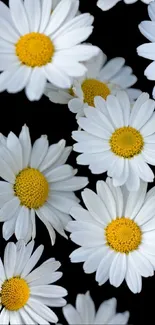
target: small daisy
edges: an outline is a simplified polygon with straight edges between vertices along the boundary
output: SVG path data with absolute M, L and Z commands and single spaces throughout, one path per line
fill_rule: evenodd
M 14 133 L 10 132 L 7 138 L 1 135 L 0 158 L 0 176 L 6 181 L 0 181 L 0 222 L 4 222 L 3 227 L 3 237 L 7 240 L 15 233 L 17 240 L 22 239 L 28 241 L 36 236 L 36 228 L 35 213 L 47 228 L 53 245 L 55 242 L 55 229 L 58 233 L 67 238 L 64 229 L 70 219 L 69 212 L 71 207 L 78 204 L 78 200 L 73 192 L 82 188 L 88 184 L 87 178 L 74 176 L 77 172 L 69 165 L 65 163 L 71 151 L 70 147 L 65 147 L 65 141 L 62 140 L 57 143 L 50 146 L 47 137 L 45 135 L 36 140 L 32 148 L 28 127 L 24 125 L 18 139 Z
M 74 81 L 71 89 L 62 90 L 55 87 L 48 83 L 46 87 L 45 93 L 52 102 L 57 103 L 64 104 L 68 104 L 69 109 L 73 112 L 77 114 L 75 117 L 84 116 L 84 107 L 90 106 L 94 106 L 94 96 L 100 96 L 105 99 L 106 99 L 109 94 L 116 94 L 119 89 L 125 89 L 128 93 L 132 102 L 134 100 L 142 93 L 139 89 L 129 88 L 137 82 L 137 77 L 132 74 L 132 69 L 128 66 L 124 66 L 125 61 L 122 57 L 115 58 L 111 60 L 106 63 L 107 59 L 106 55 L 100 50 L 99 55 L 85 63 L 87 69 L 87 73 L 84 77 Z
M 111 9 L 111 8 L 117 4 L 117 3 L 121 1 L 122 0 L 98 0 L 97 5 L 98 7 L 104 11 Z M 137 0 L 125 0 L 123 1 L 127 4 L 131 4 L 137 2 Z M 153 0 L 140 0 L 146 4 L 148 4 L 152 1 L 155 1 Z
M 63 88 L 70 88 L 72 83 L 72 77 L 82 77 L 86 71 L 86 67 L 80 62 L 91 58 L 98 53 L 98 48 L 85 44 L 81 44 L 92 32 L 93 17 L 87 13 L 76 16 L 79 6 L 79 0 L 73 0 L 61 0 L 57 6 L 52 8 L 52 0 L 23 0 L 9 0 L 10 9 L 0 1 L 0 71 L 3 71 L 0 76 L 0 92 L 6 90 L 10 93 L 17 93 L 25 88 L 26 94 L 29 100 L 39 100 L 43 94 L 47 80 L 56 86 Z
M 141 179 L 147 182 L 153 182 L 154 178 L 154 174 L 148 164 L 155 165 L 155 115 L 154 111 L 155 105 L 155 101 L 149 98 L 148 93 L 142 93 L 133 106 L 129 101 L 128 95 L 123 91 L 118 91 L 117 96 L 109 95 L 106 101 L 100 97 L 95 98 L 95 109 L 91 107 L 86 107 L 84 110 L 86 117 L 82 117 L 78 119 L 78 125 L 85 131 L 74 131 L 72 134 L 73 139 L 79 142 L 74 145 L 74 150 L 79 153 L 83 153 L 77 157 L 77 163 L 83 165 L 89 165 L 89 168 L 93 174 L 100 174 L 107 171 L 108 176 L 113 177 L 113 186 L 119 186 L 126 184 L 129 191 L 135 191 L 139 189 Z
M 100 306 L 97 312 L 96 311 L 94 302 L 92 298 L 91 297 L 89 292 L 85 293 L 87 294 L 78 294 L 76 300 L 76 307 L 75 309 L 72 305 L 68 304 L 64 307 L 63 308 L 63 312 L 64 316 L 68 323 L 68 324 L 75 325 L 80 324 L 78 325 L 88 324 L 86 325 L 93 324 L 100 324 L 104 325 L 113 324 L 115 325 L 120 324 L 127 324 L 129 317 L 129 312 L 120 313 L 116 313 L 117 301 L 115 298 L 110 299 L 103 302 Z
M 149 16 L 152 21 L 143 21 L 139 26 L 139 28 L 141 32 L 150 42 L 151 43 L 146 43 L 142 45 L 140 45 L 137 49 L 138 55 L 153 61 L 153 62 L 149 64 L 149 66 L 145 69 L 144 74 L 149 80 L 154 80 L 155 82 L 155 32 L 154 28 L 155 20 L 155 2 L 152 2 L 148 7 L 148 12 Z M 154 85 L 152 96 L 153 94 L 153 98 L 155 98 L 155 87 Z
M 4 253 L 4 264 L 0 258 L 0 262 L 0 304 L 1 308 L 0 317 L 0 325 L 6 325 L 10 324 L 12 325 L 39 324 L 43 325 L 51 323 L 48 322 L 56 323 L 58 319 L 55 313 L 47 306 L 54 307 L 59 307 L 63 306 L 67 303 L 63 298 L 68 294 L 65 288 L 52 284 L 62 277 L 62 272 L 56 272 L 59 268 L 62 265 L 52 257 L 35 269 L 34 268 L 42 254 L 44 247 L 42 244 L 32 254 L 34 243 L 32 240 L 28 245 L 25 245 L 24 241 L 20 241 L 15 244 L 13 242 L 9 242 L 6 247 Z
M 88 211 L 80 207 L 73 207 L 70 212 L 75 221 L 70 221 L 66 229 L 71 232 L 71 240 L 82 247 L 75 250 L 70 256 L 71 262 L 75 263 L 80 262 L 84 262 L 83 266 L 85 273 L 91 273 L 96 272 L 96 280 L 100 286 L 109 279 L 111 286 L 119 287 L 125 279 L 128 286 L 133 293 L 140 293 L 142 286 L 142 276 L 145 277 L 153 276 L 155 267 L 155 187 L 146 194 L 147 186 L 147 182 L 141 182 L 140 189 L 136 192 L 128 192 L 125 187 L 114 188 L 111 178 L 107 178 L 106 182 L 102 181 L 97 181 L 97 194 L 86 188 L 82 193 L 82 197 Z

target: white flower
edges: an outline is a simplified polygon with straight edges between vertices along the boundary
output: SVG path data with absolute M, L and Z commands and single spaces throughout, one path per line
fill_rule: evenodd
M 77 163 L 83 165 L 88 165 L 92 173 L 96 174 L 100 174 L 107 171 L 108 176 L 113 177 L 113 186 L 119 186 L 126 184 L 128 190 L 135 191 L 139 189 L 141 179 L 147 182 L 153 182 L 154 178 L 154 174 L 148 164 L 155 165 L 155 115 L 154 111 L 155 105 L 155 101 L 149 98 L 148 93 L 142 93 L 133 106 L 133 108 L 125 91 L 118 91 L 117 96 L 109 95 L 106 101 L 100 97 L 95 97 L 95 105 L 96 109 L 89 107 L 85 108 L 84 110 L 86 117 L 82 117 L 78 119 L 78 124 L 85 131 L 74 131 L 72 134 L 72 138 L 79 142 L 74 145 L 74 150 L 79 153 L 83 153 L 77 157 Z
M 47 84 L 46 88 L 45 93 L 51 101 L 55 103 L 66 104 L 68 103 L 68 107 L 72 112 L 77 114 L 76 117 L 84 116 L 84 107 L 90 106 L 94 106 L 94 96 L 100 96 L 105 99 L 106 99 L 109 94 L 116 94 L 119 89 L 125 89 L 128 93 L 132 102 L 134 100 L 142 93 L 139 89 L 130 88 L 137 80 L 136 76 L 132 74 L 132 69 L 128 66 L 124 66 L 125 62 L 124 58 L 118 57 L 111 60 L 107 62 L 107 58 L 105 54 L 100 50 L 99 55 L 92 59 L 84 63 L 87 69 L 87 72 L 84 77 L 73 81 L 73 85 L 71 89 L 64 90 L 57 88 L 50 84 Z
M 18 138 L 14 133 L 10 132 L 7 138 L 1 136 L 0 157 L 0 175 L 6 182 L 0 180 L 0 222 L 4 221 L 3 228 L 3 237 L 7 240 L 15 233 L 17 240 L 22 239 L 28 241 L 36 236 L 36 226 L 35 213 L 46 226 L 50 236 L 53 245 L 55 242 L 55 233 L 54 229 L 63 236 L 67 237 L 64 231 L 64 228 L 70 219 L 69 212 L 71 207 L 78 204 L 78 200 L 73 192 L 82 188 L 87 185 L 88 181 L 86 177 L 81 177 L 73 176 L 78 172 L 69 165 L 65 163 L 71 151 L 71 147 L 65 147 L 65 141 L 62 140 L 57 143 L 50 146 L 47 137 L 45 135 L 36 140 L 32 148 L 28 127 L 24 126 Z
M 61 0 L 54 10 L 52 6 L 52 0 L 9 0 L 10 10 L 4 3 L 0 2 L 0 71 L 3 71 L 0 76 L 0 91 L 6 90 L 10 93 L 15 93 L 20 91 L 25 88 L 26 94 L 29 100 L 39 100 L 43 94 L 47 79 L 55 85 L 62 88 L 69 88 L 72 83 L 72 77 L 76 77 L 83 76 L 87 69 L 79 62 L 89 59 L 98 53 L 98 48 L 93 46 L 80 43 L 87 39 L 92 32 L 93 17 L 87 13 L 75 17 L 77 13 L 79 5 L 79 0 Z
M 122 0 L 98 0 L 97 2 L 97 6 L 104 11 L 108 10 L 112 8 L 114 6 L 119 2 Z M 137 0 L 125 0 L 123 1 L 127 4 L 131 4 L 137 2 Z M 148 4 L 152 1 L 155 1 L 153 0 L 140 0 L 146 4 Z
M 148 12 L 149 16 L 152 21 L 144 21 L 140 23 L 139 28 L 141 32 L 151 43 L 146 43 L 142 45 L 140 45 L 137 49 L 138 55 L 153 61 L 153 62 L 149 64 L 149 66 L 145 69 L 144 74 L 149 80 L 151 80 L 155 81 L 155 32 L 154 28 L 155 20 L 155 2 L 152 2 L 148 7 Z M 155 98 L 155 87 L 154 85 L 152 96 L 153 94 L 153 98 Z
M 72 305 L 68 304 L 64 307 L 63 308 L 63 312 L 64 316 L 69 324 L 78 325 L 76 324 L 83 325 L 96 324 L 96 325 L 100 324 L 104 325 L 112 324 L 116 325 L 121 324 L 127 324 L 129 317 L 129 312 L 120 313 L 116 313 L 117 301 L 115 298 L 110 299 L 103 302 L 102 303 L 99 308 L 97 312 L 96 311 L 94 302 L 92 298 L 91 297 L 89 292 L 85 293 L 87 294 L 78 294 L 76 298 L 76 307 L 75 309 Z
M 9 242 L 6 247 L 4 253 L 4 265 L 0 258 L 0 286 L 1 293 L 0 302 L 1 306 L 0 319 L 0 325 L 7 325 L 9 324 L 14 325 L 21 324 L 19 325 L 39 324 L 43 325 L 51 323 L 48 322 L 56 323 L 58 319 L 55 313 L 47 306 L 54 307 L 59 307 L 64 306 L 67 302 L 62 298 L 68 294 L 65 288 L 52 284 L 62 277 L 62 272 L 56 272 L 62 264 L 53 258 L 49 259 L 34 270 L 33 269 L 41 257 L 44 247 L 42 244 L 32 254 L 34 243 L 32 240 L 26 247 L 24 241 L 20 241 L 15 244 L 13 242 Z
M 72 208 L 70 212 L 75 221 L 70 221 L 66 229 L 71 232 L 71 240 L 82 247 L 75 250 L 70 256 L 71 262 L 75 263 L 80 262 L 84 262 L 83 266 L 85 273 L 91 273 L 96 272 L 96 280 L 100 286 L 109 279 L 111 286 L 119 287 L 125 279 L 128 286 L 133 293 L 140 293 L 142 286 L 142 276 L 145 277 L 153 276 L 155 267 L 155 186 L 146 194 L 147 186 L 147 182 L 141 182 L 141 186 L 137 192 L 128 192 L 125 187 L 121 187 L 115 188 L 112 184 L 112 180 L 108 177 L 106 181 L 97 181 L 97 194 L 86 188 L 82 193 L 82 198 L 88 210 L 78 207 Z

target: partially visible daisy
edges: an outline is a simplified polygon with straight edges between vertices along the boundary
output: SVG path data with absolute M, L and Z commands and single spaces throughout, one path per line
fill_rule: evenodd
M 141 186 L 137 192 L 128 192 L 125 187 L 114 188 L 111 178 L 107 178 L 106 182 L 102 181 L 97 181 L 97 194 L 86 188 L 82 193 L 82 197 L 87 209 L 87 211 L 81 207 L 75 207 L 71 209 L 71 215 L 76 221 L 70 221 L 66 229 L 71 232 L 70 238 L 75 243 L 81 247 L 75 250 L 70 256 L 71 262 L 75 263 L 80 262 L 84 262 L 83 266 L 85 273 L 91 273 L 96 272 L 96 280 L 100 286 L 109 279 L 111 286 L 119 287 L 125 279 L 128 286 L 133 293 L 139 293 L 142 288 L 142 277 L 154 276 L 155 261 L 155 186 L 147 194 L 147 182 L 141 182 Z
M 69 212 L 71 207 L 78 204 L 78 200 L 73 192 L 82 188 L 87 185 L 88 181 L 87 177 L 79 177 L 74 175 L 78 172 L 69 165 L 65 163 L 71 151 L 71 147 L 65 147 L 65 141 L 62 140 L 57 143 L 50 146 L 46 135 L 41 136 L 32 146 L 28 127 L 24 125 L 18 138 L 15 134 L 10 132 L 7 138 L 1 135 L 0 158 L 0 176 L 6 181 L 0 181 L 0 222 L 4 222 L 3 229 L 3 237 L 7 240 L 15 233 L 17 240 L 22 239 L 28 241 L 36 236 L 36 214 L 46 227 L 50 235 L 52 244 L 55 244 L 55 233 L 54 229 L 63 236 L 67 237 L 64 231 L 66 225 L 70 219 Z
M 50 84 L 47 84 L 45 93 L 52 102 L 57 103 L 64 104 L 68 104 L 69 109 L 74 113 L 76 113 L 77 118 L 80 116 L 84 116 L 84 107 L 90 106 L 94 106 L 94 96 L 100 96 L 105 99 L 106 99 L 109 94 L 116 94 L 119 89 L 124 89 L 128 92 L 131 101 L 135 100 L 141 93 L 139 89 L 129 88 L 137 82 L 137 77 L 132 74 L 132 70 L 129 66 L 125 66 L 125 61 L 122 57 L 115 58 L 107 62 L 107 58 L 105 54 L 100 50 L 99 55 L 85 63 L 87 70 L 86 75 L 82 78 L 73 81 L 73 85 L 71 89 L 62 90 L 55 87 Z
M 103 302 L 100 306 L 97 312 L 96 311 L 94 302 L 92 298 L 91 297 L 89 292 L 85 293 L 87 294 L 78 294 L 76 298 L 76 307 L 75 309 L 72 305 L 68 304 L 64 307 L 63 308 L 63 312 L 64 316 L 67 321 L 68 324 L 73 325 L 81 324 L 82 325 L 87 324 L 85 325 L 94 324 L 100 324 L 105 325 L 112 324 L 116 325 L 121 324 L 127 324 L 129 317 L 129 312 L 120 313 L 116 313 L 117 301 L 115 298 L 110 299 Z
M 33 1 L 29 0 L 9 0 L 9 9 L 4 3 L 0 2 L 0 71 L 2 71 L 0 78 L 0 92 L 6 90 L 10 93 L 17 93 L 25 88 L 26 94 L 29 100 L 39 100 L 43 94 L 47 80 L 58 87 L 65 88 L 70 88 L 72 83 L 72 77 L 82 77 L 86 71 L 86 67 L 80 62 L 91 58 L 98 53 L 98 48 L 85 44 L 80 43 L 85 41 L 92 32 L 93 29 L 92 24 L 94 19 L 91 15 L 87 13 L 76 16 L 79 6 L 79 0 L 65 0 L 61 0 L 54 9 L 52 6 L 52 0 L 37 0 Z
M 1 308 L 0 315 L 0 325 L 6 325 L 10 324 L 13 325 L 21 324 L 19 325 L 39 324 L 43 325 L 53 323 L 57 323 L 58 319 L 55 313 L 47 306 L 54 307 L 61 307 L 65 305 L 66 301 L 63 297 L 67 296 L 67 291 L 63 287 L 52 284 L 62 277 L 62 272 L 56 272 L 62 264 L 53 258 L 48 259 L 48 260 L 35 269 L 34 268 L 38 262 L 42 254 L 44 247 L 42 244 L 32 254 L 34 243 L 32 240 L 28 245 L 25 245 L 24 241 L 20 241 L 15 244 L 13 242 L 9 242 L 6 247 L 4 253 L 4 263 L 0 258 L 0 304 Z
M 108 10 L 112 8 L 114 6 L 119 2 L 122 0 L 98 0 L 97 2 L 97 6 L 104 11 Z M 123 1 L 127 4 L 131 4 L 136 2 L 139 0 L 125 0 Z M 152 1 L 155 1 L 153 0 L 140 0 L 146 4 L 148 4 Z
M 154 178 L 154 174 L 148 164 L 155 165 L 155 115 L 154 111 L 155 105 L 155 101 L 149 98 L 148 93 L 142 93 L 132 107 L 128 95 L 123 91 L 119 91 L 116 96 L 110 95 L 108 96 L 106 101 L 100 97 L 95 97 L 95 109 L 91 107 L 86 107 L 84 110 L 86 117 L 80 117 L 78 120 L 78 124 L 83 131 L 74 131 L 72 134 L 73 139 L 79 142 L 74 145 L 74 150 L 79 153 L 81 153 L 77 158 L 77 163 L 83 165 L 89 165 L 89 168 L 93 174 L 100 174 L 107 171 L 108 176 L 113 177 L 113 186 L 120 186 L 125 184 L 130 191 L 135 191 L 139 189 L 141 179 L 147 182 L 153 182 Z
M 150 42 L 151 43 L 146 43 L 142 45 L 140 45 L 137 49 L 138 55 L 153 61 L 149 66 L 145 69 L 144 74 L 149 80 L 154 80 L 155 82 L 155 32 L 154 28 L 155 22 L 155 2 L 152 2 L 148 7 L 148 12 L 149 16 L 152 21 L 144 21 L 140 23 L 139 28 L 141 32 Z M 152 96 L 153 94 L 153 98 L 155 98 L 155 87 L 154 85 Z

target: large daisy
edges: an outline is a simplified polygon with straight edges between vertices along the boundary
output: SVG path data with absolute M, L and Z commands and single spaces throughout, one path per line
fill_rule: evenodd
M 132 102 L 140 95 L 141 91 L 130 87 L 137 82 L 137 77 L 132 74 L 132 69 L 128 66 L 124 66 L 125 62 L 124 58 L 118 57 L 111 60 L 107 62 L 107 58 L 105 54 L 100 50 L 98 55 L 92 59 L 84 63 L 87 69 L 87 72 L 84 77 L 73 81 L 73 85 L 71 89 L 63 90 L 55 87 L 51 84 L 47 83 L 45 93 L 52 102 L 57 103 L 64 104 L 68 104 L 69 109 L 74 113 L 76 113 L 77 118 L 80 116 L 84 116 L 84 107 L 89 106 L 94 106 L 94 96 L 100 96 L 105 99 L 106 99 L 109 94 L 116 94 L 119 89 L 125 89 L 128 93 Z
M 10 324 L 12 325 L 39 324 L 43 325 L 53 323 L 57 323 L 58 319 L 55 313 L 47 306 L 54 307 L 59 307 L 63 306 L 67 303 L 63 297 L 67 295 L 66 289 L 57 285 L 52 284 L 62 277 L 62 272 L 56 272 L 62 264 L 53 258 L 49 259 L 34 270 L 33 269 L 41 257 L 44 247 L 42 244 L 32 254 L 34 243 L 32 240 L 28 245 L 25 245 L 24 241 L 20 241 L 15 244 L 13 242 L 9 242 L 6 247 L 4 253 L 4 264 L 0 258 L 0 304 L 1 308 L 0 317 L 0 325 L 6 325 Z
M 148 93 L 142 93 L 133 106 L 129 101 L 128 95 L 123 91 L 118 91 L 117 96 L 109 95 L 106 101 L 100 97 L 95 97 L 95 109 L 91 107 L 86 107 L 84 110 L 86 117 L 79 117 L 78 122 L 79 126 L 85 131 L 74 131 L 72 137 L 78 142 L 74 146 L 74 150 L 79 153 L 83 153 L 77 157 L 77 163 L 83 165 L 88 165 L 92 173 L 96 174 L 100 174 L 107 171 L 108 176 L 113 177 L 113 186 L 119 186 L 126 184 L 128 190 L 134 191 L 138 190 L 141 179 L 147 182 L 153 182 L 154 175 L 148 164 L 155 165 L 155 115 L 154 111 L 155 105 L 155 101 L 149 98 Z
M 152 2 L 148 7 L 148 13 L 151 20 L 152 21 L 144 21 L 140 23 L 139 28 L 141 32 L 150 42 L 151 43 L 146 43 L 142 45 L 140 45 L 137 49 L 138 55 L 153 61 L 153 62 L 149 64 L 149 66 L 145 69 L 144 73 L 146 77 L 150 80 L 154 80 L 155 82 L 155 32 L 154 28 L 155 20 L 155 2 Z M 155 99 L 155 87 L 154 85 L 153 92 L 153 96 Z
M 97 2 L 97 6 L 101 9 L 105 11 L 110 9 L 117 4 L 117 3 L 121 1 L 122 0 L 98 0 Z M 131 4 L 136 2 L 139 0 L 125 0 L 123 1 L 127 4 Z M 153 0 L 140 0 L 146 4 L 148 4 L 152 1 L 155 1 Z
M 97 181 L 97 194 L 86 188 L 82 193 L 82 197 L 87 209 L 87 211 L 81 207 L 75 207 L 71 209 L 71 214 L 75 221 L 70 221 L 66 229 L 71 232 L 71 240 L 82 247 L 75 250 L 70 256 L 72 263 L 84 262 L 83 266 L 85 273 L 91 273 L 96 272 L 96 280 L 100 286 L 105 283 L 108 279 L 113 286 L 119 287 L 124 279 L 128 286 L 133 293 L 140 293 L 142 286 L 142 276 L 145 277 L 153 276 L 155 267 L 155 186 L 146 194 L 147 186 L 147 182 L 141 182 L 141 186 L 137 192 L 128 192 L 125 187 L 114 188 L 111 178 L 107 178 L 106 182 L 102 181 Z
M 76 307 L 75 309 L 72 305 L 68 304 L 64 307 L 63 308 L 63 312 L 64 316 L 67 321 L 68 324 L 74 325 L 81 324 L 81 325 L 88 324 L 86 325 L 93 324 L 100 324 L 104 325 L 113 324 L 115 325 L 120 324 L 127 324 L 129 317 L 129 312 L 120 313 L 116 313 L 117 301 L 115 298 L 110 299 L 103 302 L 102 303 L 99 307 L 99 308 L 96 313 L 95 305 L 93 300 L 91 297 L 89 292 L 85 293 L 87 294 L 78 294 L 76 298 Z
M 61 0 L 54 10 L 52 6 L 52 0 L 9 0 L 10 9 L 1 2 L 0 3 L 0 71 L 3 71 L 0 76 L 0 91 L 6 90 L 10 93 L 15 93 L 20 91 L 25 88 L 26 94 L 29 100 L 39 100 L 43 94 L 46 83 L 46 80 L 59 87 L 64 88 L 69 88 L 72 83 L 72 77 L 76 77 L 83 76 L 86 71 L 85 66 L 79 62 L 90 58 L 98 53 L 98 48 L 88 45 L 80 43 L 87 39 L 92 32 L 93 17 L 89 14 L 82 14 L 75 18 L 79 5 L 79 1 L 67 0 Z
M 65 147 L 65 141 L 62 140 L 57 143 L 50 146 L 47 137 L 45 135 L 36 140 L 32 148 L 28 127 L 24 125 L 18 138 L 12 131 L 6 138 L 1 135 L 0 158 L 0 176 L 6 181 L 0 181 L 0 222 L 4 222 L 3 227 L 3 237 L 7 240 L 15 233 L 16 238 L 28 241 L 36 236 L 36 225 L 35 214 L 46 225 L 53 245 L 55 241 L 55 233 L 54 229 L 60 234 L 65 237 L 64 228 L 70 219 L 69 212 L 71 207 L 78 204 L 78 200 L 73 192 L 82 188 L 87 185 L 88 181 L 86 177 L 81 177 L 73 176 L 78 172 L 69 165 L 65 163 L 71 151 L 71 147 Z

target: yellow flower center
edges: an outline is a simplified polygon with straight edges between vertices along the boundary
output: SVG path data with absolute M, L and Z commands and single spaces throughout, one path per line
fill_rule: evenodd
M 43 34 L 32 32 L 21 37 L 16 44 L 16 54 L 19 58 L 20 61 L 24 64 L 30 67 L 40 67 L 50 63 L 54 53 L 54 46 L 52 42 L 49 37 Z
M 139 154 L 142 150 L 144 145 L 144 141 L 142 136 L 140 132 L 134 128 L 130 127 L 123 127 L 115 130 L 110 139 L 110 144 L 112 152 L 121 157 L 127 158 L 131 158 L 134 156 Z
M 84 96 L 84 102 L 87 103 L 89 104 L 87 105 L 94 107 L 94 97 L 96 96 L 100 96 L 105 99 L 106 99 L 109 94 L 110 94 L 110 90 L 106 84 L 101 82 L 101 81 L 93 79 L 86 79 L 82 84 L 82 88 Z
M 112 249 L 118 252 L 124 253 L 128 254 L 128 253 L 137 249 L 141 242 L 142 237 L 142 233 L 140 228 L 139 227 L 133 220 L 123 217 L 122 218 L 118 218 L 114 220 L 106 227 L 105 232 L 107 243 Z
M 16 311 L 24 306 L 27 302 L 29 298 L 30 292 L 30 291 L 29 287 L 27 283 L 24 279 L 16 277 L 13 277 L 3 283 L 1 293 L 1 304 L 8 310 L 12 311 Z
M 42 173 L 38 170 L 33 168 L 26 168 L 21 171 L 16 177 L 14 188 L 15 195 L 20 199 L 21 205 L 23 205 L 29 208 L 33 208 L 36 209 L 40 207 L 44 204 L 47 199 L 49 190 L 49 185 L 46 179 Z

